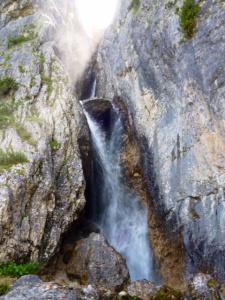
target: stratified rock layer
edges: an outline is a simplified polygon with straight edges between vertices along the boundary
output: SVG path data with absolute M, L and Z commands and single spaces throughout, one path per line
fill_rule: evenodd
M 34 260 L 48 261 L 55 253 L 59 245 L 62 235 L 78 217 L 85 204 L 84 191 L 85 187 L 82 166 L 77 141 L 79 129 L 79 105 L 72 93 L 68 76 L 59 58 L 55 55 L 53 38 L 55 28 L 53 15 L 52 24 L 46 10 L 44 15 L 38 7 L 33 5 L 33 1 L 0 1 L 0 83 L 7 79 L 11 86 L 6 87 L 0 95 L 0 237 L 0 262 Z M 17 158 L 10 164 L 2 167 L 2 155 L 7 153 L 11 156 L 19 153 L 23 155 L 23 160 Z
M 208 1 L 200 2 L 201 9 L 197 21 L 197 32 L 193 38 L 185 41 L 184 36 L 180 28 L 177 8 L 182 6 L 183 1 L 131 1 L 127 0 L 122 2 L 119 16 L 106 34 L 99 48 L 98 56 L 97 97 L 104 97 L 111 98 L 116 94 L 124 100 L 135 121 L 135 125 L 140 139 L 143 167 L 155 208 L 167 231 L 173 235 L 182 231 L 182 238 L 187 259 L 188 272 L 204 269 L 212 272 L 221 278 L 225 280 L 225 260 L 224 256 L 225 246 L 225 200 L 224 196 L 225 186 L 225 115 L 224 55 L 225 46 L 224 44 L 225 28 L 223 24 L 225 16 L 224 1 Z

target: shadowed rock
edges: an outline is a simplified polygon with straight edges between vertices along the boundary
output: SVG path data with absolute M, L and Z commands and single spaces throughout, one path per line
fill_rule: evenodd
M 129 280 L 129 275 L 127 267 L 124 260 L 120 254 L 115 251 L 112 247 L 108 245 L 103 236 L 99 235 L 101 234 L 92 233 L 88 238 L 78 241 L 75 248 L 71 259 L 67 267 L 67 272 L 70 277 L 79 279 L 82 284 L 91 284 L 101 288 L 104 288 L 112 290 L 117 290 L 122 287 Z

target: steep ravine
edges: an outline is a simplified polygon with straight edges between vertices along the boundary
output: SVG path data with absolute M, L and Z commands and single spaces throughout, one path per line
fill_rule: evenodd
M 150 0 L 123 0 L 115 22 L 109 27 L 81 77 L 82 72 L 90 54 L 83 56 L 81 44 L 90 45 L 87 37 L 80 27 L 72 1 L 55 0 L 51 2 L 26 0 L 0 0 L 0 295 L 5 287 L 7 295 L 0 298 L 6 300 L 55 299 L 82 300 L 93 299 L 158 300 L 162 299 L 223 300 L 225 296 L 225 204 L 225 130 L 224 37 L 225 1 L 199 1 L 200 10 L 197 15 L 196 30 L 191 37 L 185 38 L 179 22 L 179 13 L 184 1 Z M 4 266 L 8 267 L 13 262 L 17 267 L 29 262 L 40 264 L 39 276 L 29 275 L 19 279 L 2 276 Z M 16 282 L 8 291 L 8 279 L 10 284 Z

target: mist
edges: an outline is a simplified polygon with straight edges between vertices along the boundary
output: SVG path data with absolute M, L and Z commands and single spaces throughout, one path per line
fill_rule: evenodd
M 73 83 L 77 81 L 82 74 L 96 49 L 98 44 L 102 38 L 106 29 L 112 22 L 118 9 L 119 4 L 119 0 L 112 0 L 108 1 L 100 0 L 51 0 L 47 1 L 41 1 L 41 11 L 44 16 L 45 21 L 52 29 L 53 38 L 56 50 L 65 67 L 68 72 Z

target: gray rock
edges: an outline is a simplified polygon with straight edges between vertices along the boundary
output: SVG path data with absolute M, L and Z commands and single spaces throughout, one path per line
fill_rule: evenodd
M 207 0 L 200 3 L 201 11 L 198 17 L 197 32 L 192 39 L 183 42 L 183 34 L 179 24 L 179 17 L 176 13 L 176 8 L 182 6 L 183 1 L 176 1 L 171 5 L 167 5 L 168 1 L 164 0 L 156 1 L 146 0 L 140 1 L 140 7 L 136 10 L 130 8 L 131 1 L 127 0 L 122 2 L 120 12 L 113 25 L 108 29 L 98 51 L 97 97 L 113 98 L 115 94 L 121 97 L 125 101 L 129 111 L 133 115 L 136 129 L 140 139 L 143 168 L 156 212 L 160 215 L 168 232 L 173 237 L 182 227 L 182 237 L 187 260 L 188 272 L 205 269 L 225 280 L 225 260 L 224 256 L 225 246 L 225 175 L 225 115 L 224 52 L 225 48 L 224 41 L 225 30 L 223 23 L 225 16 L 224 2 Z
M 129 278 L 129 274 L 124 259 L 110 246 L 107 243 L 102 235 L 94 233 L 92 233 L 89 237 L 78 241 L 74 249 L 73 254 L 69 262 L 66 270 L 68 275 L 79 280 L 83 284 L 90 284 L 96 286 L 96 287 L 113 291 L 117 290 L 121 288 L 128 282 Z
M 0 95 L 1 118 L 9 120 L 7 124 L 0 124 L 0 150 L 6 152 L 22 153 L 29 162 L 20 164 L 21 160 L 12 163 L 5 171 L 0 164 L 0 262 L 34 260 L 48 261 L 56 252 L 63 234 L 79 216 L 85 206 L 85 199 L 84 195 L 85 185 L 79 148 L 77 143 L 81 123 L 80 118 L 80 104 L 73 94 L 72 87 L 68 74 L 60 59 L 56 55 L 53 39 L 54 32 L 52 24 L 56 21 L 53 15 L 48 14 L 47 9 L 44 13 L 35 5 L 36 1 L 24 1 L 5 0 L 0 2 L 0 80 L 9 77 L 17 83 L 17 89 L 11 89 L 6 93 Z M 5 107 L 11 108 L 4 117 Z
M 209 275 L 198 273 L 192 279 L 189 285 L 189 296 L 191 300 L 210 300 L 221 299 L 220 296 L 219 285 L 217 281 L 215 280 Z
M 140 280 L 142 281 L 138 281 L 131 283 L 132 284 L 128 285 L 127 290 L 129 296 L 140 299 L 147 300 L 153 299 L 155 295 L 157 290 L 153 283 L 150 282 L 146 280 Z
M 11 291 L 6 295 L 0 297 L 0 299 L 5 300 L 32 300 L 47 300 L 45 299 L 52 300 L 77 300 L 76 294 L 74 291 L 60 286 L 56 284 L 43 282 L 39 279 L 32 276 L 24 276 L 19 279 L 15 284 Z

